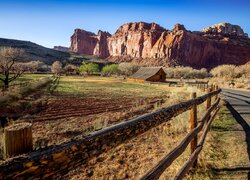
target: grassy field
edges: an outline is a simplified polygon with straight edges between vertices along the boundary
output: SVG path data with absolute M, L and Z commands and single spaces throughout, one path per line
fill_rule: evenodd
M 170 87 L 163 85 L 155 85 L 134 83 L 130 83 L 123 79 L 110 77 L 91 77 L 69 76 L 62 76 L 59 81 L 55 81 L 45 88 L 39 90 L 39 93 L 31 94 L 21 101 L 27 101 L 32 102 L 41 99 L 47 100 L 39 106 L 38 111 L 32 111 L 33 105 L 26 111 L 22 115 L 18 121 L 28 121 L 33 123 L 33 128 L 34 148 L 39 149 L 48 146 L 84 137 L 91 132 L 96 131 L 108 126 L 127 120 L 172 104 L 187 100 L 194 89 L 190 87 Z M 92 160 L 85 165 L 79 167 L 65 176 L 68 179 L 79 179 L 83 178 L 90 179 L 122 179 L 126 178 L 133 179 L 137 179 L 146 172 L 174 147 L 176 146 L 189 130 L 189 111 L 178 116 L 171 121 L 149 131 L 131 140 Z M 190 153 L 188 149 L 182 157 L 177 159 L 171 168 L 165 172 L 162 179 L 167 179 L 174 176 L 174 175 L 188 157 Z M 204 114 L 205 105 L 199 106 L 199 118 Z M 25 75 L 21 81 L 35 78 L 37 76 Z M 197 91 L 199 96 L 202 92 Z

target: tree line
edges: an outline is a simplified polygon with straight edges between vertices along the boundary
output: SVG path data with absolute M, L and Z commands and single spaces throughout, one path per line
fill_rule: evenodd
M 0 49 L 0 82 L 2 82 L 4 90 L 8 88 L 10 83 L 20 77 L 24 72 L 28 72 L 33 73 L 38 71 L 41 72 L 51 72 L 57 75 L 65 74 L 68 75 L 98 75 L 107 76 L 118 75 L 129 76 L 136 72 L 140 67 L 134 63 L 125 62 L 118 64 L 113 64 L 107 65 L 101 68 L 98 64 L 91 62 L 83 61 L 81 65 L 77 66 L 72 64 L 66 64 L 65 66 L 59 61 L 54 62 L 51 67 L 39 61 L 21 62 L 22 58 L 25 54 L 24 50 L 18 48 L 6 47 Z M 250 79 L 250 62 L 242 66 L 228 65 L 221 65 L 216 67 L 209 71 L 204 68 L 198 70 L 191 67 L 168 67 L 164 68 L 165 73 L 167 78 L 201 79 L 206 78 L 214 77 L 226 79 L 242 78 L 246 79 Z

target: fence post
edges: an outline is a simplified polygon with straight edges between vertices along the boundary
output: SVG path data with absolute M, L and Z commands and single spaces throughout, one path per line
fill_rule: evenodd
M 197 105 L 194 105 L 190 111 L 190 131 L 191 131 L 195 128 L 197 127 Z M 191 150 L 191 154 L 195 151 L 197 147 L 197 143 L 198 139 L 197 134 L 192 140 L 190 144 Z M 196 98 L 196 92 L 193 92 L 191 95 L 192 100 L 193 99 Z M 193 168 L 197 167 L 197 158 L 193 164 Z
M 215 95 L 215 100 L 219 99 L 218 98 L 218 94 Z M 218 89 L 219 89 L 217 84 L 215 87 L 216 92 Z
M 6 127 L 4 130 L 4 158 L 6 159 L 10 157 L 31 151 L 32 151 L 33 147 L 32 138 L 32 124 L 30 123 L 18 123 L 20 124 L 16 124 Z
M 206 105 L 206 109 L 208 110 L 211 106 L 211 96 L 207 98 Z M 212 89 L 210 87 L 207 89 L 207 93 L 213 92 L 212 91 Z

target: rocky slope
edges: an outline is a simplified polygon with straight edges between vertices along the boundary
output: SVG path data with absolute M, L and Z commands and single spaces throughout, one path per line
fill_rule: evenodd
M 226 23 L 222 23 L 209 27 L 197 32 L 187 31 L 183 25 L 178 24 L 171 30 L 167 30 L 160 26 L 154 23 L 149 23 L 139 22 L 137 23 L 129 23 L 122 25 L 112 36 L 107 32 L 99 31 L 97 35 L 93 33 L 78 29 L 77 28 L 71 38 L 71 45 L 70 50 L 74 52 L 85 54 L 99 56 L 97 57 L 107 58 L 111 61 L 119 62 L 124 61 L 133 61 L 136 63 L 146 65 L 185 65 L 200 68 L 204 67 L 209 68 L 222 64 L 234 64 L 238 65 L 246 63 L 250 60 L 250 40 L 247 35 L 239 26 Z

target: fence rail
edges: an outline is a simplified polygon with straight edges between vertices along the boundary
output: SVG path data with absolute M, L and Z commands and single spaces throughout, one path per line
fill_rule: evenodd
M 197 136 L 199 132 L 201 132 L 204 126 L 207 121 L 211 122 L 214 117 L 215 117 L 216 113 L 210 118 L 210 114 L 213 113 L 211 112 L 217 108 L 220 101 L 220 99 L 217 99 L 216 104 L 215 102 L 213 106 L 211 106 L 203 117 L 200 124 L 196 127 L 190 132 L 186 135 L 184 139 L 180 142 L 180 144 L 176 147 L 166 156 L 152 169 L 145 175 L 141 178 L 144 180 L 147 180 L 158 179 L 163 172 L 164 172 L 166 168 L 170 166 L 174 160 L 178 158 L 186 149 L 190 142 Z M 184 172 L 179 175 L 180 177 L 187 171 L 197 158 L 192 158 L 192 162 L 191 164 L 190 162 Z M 204 137 L 204 141 L 202 138 L 202 146 L 203 144 L 205 139 Z M 196 157 L 199 155 L 195 156 Z
M 191 167 L 192 165 L 198 157 L 198 156 L 202 149 L 204 144 L 205 140 L 206 137 L 212 122 L 218 112 L 220 108 L 218 106 L 214 113 L 212 117 L 210 119 L 207 125 L 201 138 L 201 140 L 195 151 L 192 153 L 189 159 L 182 168 L 177 174 L 174 179 L 177 180 L 178 180 L 182 179 Z
M 31 177 L 36 178 L 46 178 L 51 176 L 58 177 L 62 173 L 66 172 L 81 164 L 102 153 L 107 151 L 112 148 L 159 125 L 170 120 L 174 117 L 194 107 L 193 106 L 201 104 L 212 97 L 218 95 L 221 91 L 220 89 L 196 98 L 184 102 L 160 109 L 156 111 L 116 125 L 97 131 L 82 139 L 75 141 L 69 142 L 43 150 L 32 152 L 22 157 L 17 157 L 12 159 L 6 163 L 0 164 L 0 179 L 5 177 L 6 179 Z M 192 133 L 188 139 L 189 140 L 193 136 Z M 199 128 L 196 128 L 195 132 L 199 131 Z

